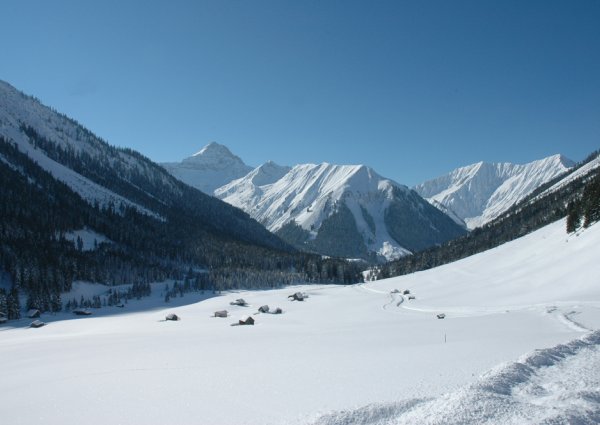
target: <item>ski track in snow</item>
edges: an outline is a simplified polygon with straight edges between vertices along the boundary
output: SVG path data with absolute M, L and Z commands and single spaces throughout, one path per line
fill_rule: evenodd
M 502 364 L 483 375 L 474 383 L 436 398 L 418 398 L 389 403 L 376 403 L 355 409 L 328 413 L 312 419 L 311 425 L 339 425 L 436 424 L 520 424 L 524 423 L 557 424 L 600 424 L 600 363 L 600 330 L 591 330 L 572 317 L 580 313 L 575 310 L 563 311 L 556 305 L 541 304 L 539 305 L 500 307 L 488 310 L 472 309 L 464 307 L 453 310 L 467 316 L 498 313 L 520 310 L 535 310 L 546 314 L 569 329 L 587 334 L 568 343 L 534 351 L 513 362 Z M 353 286 L 365 293 L 389 296 L 390 300 L 382 305 L 383 310 L 394 312 L 405 310 L 424 313 L 431 313 L 440 309 L 428 308 L 415 308 L 406 305 L 404 296 L 399 292 L 389 292 L 369 287 L 364 283 Z M 582 303 L 593 305 L 598 303 Z
M 437 313 L 441 310 L 448 314 L 449 313 L 456 317 L 473 317 L 485 315 L 499 314 L 525 310 L 532 311 L 544 312 L 551 315 L 555 319 L 569 329 L 584 333 L 593 331 L 571 317 L 580 313 L 572 309 L 567 313 L 563 312 L 558 306 L 570 307 L 574 304 L 570 302 L 567 303 L 563 302 L 551 304 L 524 305 L 518 306 L 502 306 L 484 309 L 466 306 L 449 308 L 421 307 L 414 307 L 407 304 L 406 299 L 400 292 L 389 292 L 368 287 L 369 282 L 353 286 L 367 292 L 380 295 L 383 294 L 390 296 L 390 301 L 382 305 L 382 309 L 392 312 L 399 312 L 394 308 L 389 307 L 396 307 L 415 312 L 430 314 Z M 594 302 L 579 302 L 576 304 L 581 304 L 600 308 L 600 303 Z
M 568 343 L 534 351 L 515 361 L 498 366 L 482 376 L 475 383 L 433 399 L 411 399 L 393 403 L 373 404 L 357 409 L 330 413 L 313 419 L 312 425 L 356 425 L 443 424 L 449 425 L 468 424 L 594 424 L 600 422 L 600 376 L 597 372 L 600 367 L 600 330 Z

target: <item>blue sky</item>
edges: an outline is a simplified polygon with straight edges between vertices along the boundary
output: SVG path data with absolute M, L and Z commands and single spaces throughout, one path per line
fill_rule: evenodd
M 157 162 L 181 160 L 212 140 L 226 145 L 251 166 L 270 160 L 287 165 L 306 162 L 365 163 L 387 177 L 409 186 L 445 173 L 457 167 L 484 160 L 522 163 L 559 153 L 578 161 L 600 146 L 600 0 L 555 1 L 447 1 L 328 1 L 230 1 L 56 1 L 2 0 L 0 78 L 75 119 L 112 144 L 134 148 Z

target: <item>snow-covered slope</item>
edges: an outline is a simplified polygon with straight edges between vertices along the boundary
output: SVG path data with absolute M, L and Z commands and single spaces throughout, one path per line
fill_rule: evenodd
M 207 194 L 212 195 L 215 189 L 247 174 L 252 171 L 252 167 L 247 165 L 237 156 L 231 153 L 227 147 L 214 142 L 212 142 L 190 157 L 184 159 L 178 163 L 166 163 L 160 164 L 173 175 L 185 183 L 202 191 Z
M 596 169 L 600 167 L 600 156 L 597 157 L 586 163 L 574 170 L 566 176 L 553 184 L 538 194 L 531 200 L 532 202 L 549 194 L 557 191 L 577 179 L 584 178 L 591 173 Z
M 83 413 L 89 425 L 110 423 L 145 424 L 183 423 L 232 424 L 448 424 L 597 423 L 600 416 L 600 335 L 600 292 L 597 247 L 600 242 L 600 224 L 574 235 L 566 235 L 563 219 L 527 236 L 481 254 L 442 267 L 397 278 L 349 286 L 304 286 L 279 290 L 227 293 L 182 306 L 183 297 L 164 305 L 160 291 L 165 283 L 154 285 L 154 309 L 139 311 L 134 300 L 123 309 L 105 307 L 88 318 L 74 319 L 65 313 L 41 316 L 49 325 L 39 329 L 28 329 L 27 319 L 0 326 L 0 403 L 4 420 L 16 425 L 40 421 L 70 425 L 80 424 Z M 243 315 L 253 314 L 263 304 L 284 309 L 281 315 L 255 314 L 255 326 L 229 326 Z M 290 302 L 286 296 L 300 289 L 311 296 L 303 302 Z M 226 319 L 211 317 L 215 311 L 227 308 L 232 316 Z M 244 297 L 250 307 L 230 306 L 229 301 Z M 165 314 L 172 312 L 183 318 L 177 322 L 164 322 Z M 409 289 L 416 299 L 410 300 L 393 289 Z M 437 313 L 446 313 L 446 319 L 436 319 Z
M 273 163 L 266 163 L 245 176 L 217 189 L 215 195 L 226 202 L 243 209 L 270 230 L 279 234 L 290 242 L 289 234 L 298 235 L 296 242 L 311 244 L 311 248 L 328 255 L 354 256 L 364 256 L 371 252 L 389 259 L 404 255 L 413 250 L 444 241 L 461 234 L 461 229 L 443 215 L 439 214 L 416 194 L 404 186 L 380 176 L 372 169 L 363 165 L 301 164 L 291 168 L 279 166 Z M 329 245 L 352 245 L 354 252 L 342 252 Z M 328 225 L 328 220 L 336 220 L 335 227 L 340 231 L 339 235 L 327 234 L 333 226 Z M 416 226 L 422 231 L 421 238 L 408 235 Z M 397 222 L 402 216 L 402 224 Z M 300 226 L 294 229 L 289 226 Z
M 241 211 L 215 198 L 183 184 L 162 167 L 135 151 L 111 146 L 75 121 L 44 105 L 34 98 L 23 94 L 6 82 L 0 81 L 0 167 L 18 172 L 31 185 L 41 186 L 34 176 L 40 171 L 40 178 L 67 184 L 65 189 L 61 184 L 45 183 L 47 189 L 40 198 L 50 198 L 57 209 L 54 213 L 59 215 L 66 208 L 72 210 L 81 198 L 99 212 L 116 213 L 130 221 L 131 231 L 139 225 L 138 231 L 143 232 L 143 227 L 130 213 L 134 210 L 173 227 L 167 233 L 172 236 L 182 228 L 175 223 L 184 223 L 191 243 L 198 246 L 211 244 L 216 247 L 210 238 L 227 236 L 230 240 L 267 246 L 280 250 L 290 250 L 288 246 Z M 207 163 L 223 156 L 224 150 L 215 145 L 209 145 L 198 155 Z M 76 227 L 69 229 L 61 228 L 59 232 L 80 230 L 83 225 L 93 228 L 99 219 L 84 213 L 85 219 L 72 221 Z M 162 237 L 150 244 L 155 249 L 165 249 L 159 246 L 170 238 Z M 5 178 L 11 180 L 15 186 L 21 180 L 13 173 L 7 173 Z M 21 160 L 29 166 L 29 174 L 18 164 Z M 69 203 L 56 192 L 64 193 L 69 192 Z M 129 238 L 121 229 L 117 232 L 125 239 Z M 179 236 L 176 243 L 181 245 L 183 237 Z M 195 238 L 191 236 L 201 234 L 202 238 Z M 114 232 L 110 239 L 116 242 Z M 74 201 L 72 192 L 77 195 Z M 116 232 L 116 225 L 111 229 Z
M 54 160 L 43 150 L 35 147 L 33 140 L 28 136 L 24 126 L 32 129 L 56 148 L 71 152 L 76 155 L 82 154 L 100 158 L 107 156 L 107 146 L 72 120 L 41 104 L 34 98 L 23 94 L 7 83 L 0 80 L 0 136 L 18 145 L 20 151 L 25 153 L 41 167 L 68 186 L 91 204 L 97 203 L 103 208 L 112 203 L 118 210 L 119 206 L 132 207 L 145 214 L 162 219 L 157 213 L 91 180 L 80 173 Z M 156 180 L 173 191 L 178 191 L 167 175 L 157 174 L 147 163 L 124 151 L 120 151 L 111 158 L 114 167 L 120 166 L 129 170 Z
M 465 222 L 469 228 L 479 227 L 495 218 L 525 197 L 538 187 L 566 171 L 573 166 L 573 162 L 560 155 L 555 155 L 547 158 L 522 165 L 507 163 L 488 163 L 482 162 L 457 169 L 446 175 L 420 184 L 414 188 L 420 195 L 429 200 L 432 204 L 441 208 L 446 212 L 450 211 Z

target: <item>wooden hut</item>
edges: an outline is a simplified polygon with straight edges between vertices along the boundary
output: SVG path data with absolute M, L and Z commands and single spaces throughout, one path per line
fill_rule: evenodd
M 269 313 L 269 307 L 268 305 L 264 305 L 262 306 L 257 310 L 261 313 Z
M 250 316 L 243 316 L 243 317 L 239 319 L 239 325 L 254 325 L 254 319 Z
M 224 318 L 228 317 L 228 311 L 226 310 L 220 310 L 222 311 L 217 311 L 214 313 L 214 317 L 219 317 Z
M 180 317 L 173 313 L 171 313 L 166 316 L 165 320 L 170 321 L 177 321 L 181 320 Z
M 305 301 L 303 300 L 307 297 L 301 292 L 297 292 L 291 295 L 287 297 L 290 298 L 291 298 L 292 301 Z
M 234 301 L 230 302 L 230 305 L 245 306 L 247 306 L 248 305 L 246 301 L 243 299 L 241 298 Z
M 31 328 L 38 328 L 42 327 L 46 325 L 46 323 L 39 320 L 34 320 L 30 325 Z
M 29 311 L 28 309 L 27 316 L 29 318 L 39 318 L 41 314 L 40 310 L 38 309 L 30 309 Z
M 87 316 L 92 314 L 90 310 L 88 309 L 79 308 L 74 310 L 73 309 L 73 313 L 77 315 L 80 315 Z

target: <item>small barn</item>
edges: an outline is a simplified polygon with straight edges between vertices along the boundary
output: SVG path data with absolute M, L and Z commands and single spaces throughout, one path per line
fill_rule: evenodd
M 305 301 L 303 300 L 307 297 L 301 292 L 297 292 L 291 295 L 287 297 L 290 298 L 291 298 L 292 301 Z
M 214 317 L 219 317 L 224 318 L 228 317 L 228 311 L 226 310 L 220 310 L 222 311 L 217 311 L 214 313 Z
M 42 327 L 46 325 L 46 323 L 39 320 L 34 320 L 30 325 L 31 328 L 38 328 Z
M 29 311 L 28 309 L 27 316 L 29 318 L 39 318 L 41 314 L 40 310 L 36 309 L 30 309 Z
M 406 289 L 403 291 L 403 295 L 407 295 L 410 294 L 410 290 Z
M 88 316 L 92 314 L 90 310 L 88 309 L 83 309 L 79 308 L 72 311 L 76 315 L 84 316 Z
M 243 316 L 243 317 L 239 319 L 239 325 L 254 325 L 254 319 L 250 316 Z
M 237 300 L 230 302 L 230 305 L 245 306 L 247 306 L 248 305 L 246 301 L 242 298 L 238 299 L 235 299 Z
M 447 316 L 443 313 L 440 313 L 439 315 L 438 313 L 436 317 L 439 319 L 443 319 Z
M 278 308 L 274 308 L 276 309 L 270 312 L 272 314 L 282 314 L 283 312 L 281 308 L 277 307 Z
M 173 313 L 171 313 L 166 316 L 165 320 L 170 321 L 177 321 L 181 320 L 180 317 Z
M 269 307 L 268 305 L 264 305 L 262 306 L 257 310 L 261 313 L 269 313 Z

